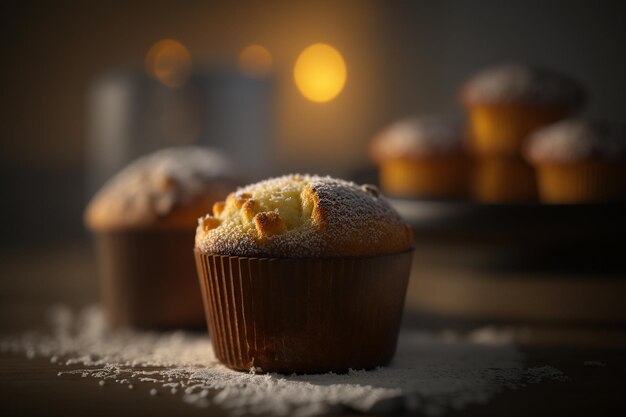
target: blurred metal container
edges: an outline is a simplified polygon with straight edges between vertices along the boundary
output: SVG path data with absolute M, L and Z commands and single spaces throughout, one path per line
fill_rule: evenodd
M 218 149 L 227 154 L 243 167 L 242 171 L 251 179 L 265 176 L 271 163 L 272 148 L 272 80 L 268 77 L 247 77 L 234 71 L 195 72 L 182 85 L 169 86 L 137 70 L 113 70 L 100 75 L 90 87 L 88 94 L 87 186 L 87 194 L 91 195 L 110 177 L 137 157 L 164 147 L 194 144 L 204 145 Z

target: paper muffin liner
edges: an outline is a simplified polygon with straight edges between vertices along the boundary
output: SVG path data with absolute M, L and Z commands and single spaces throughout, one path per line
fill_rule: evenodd
M 503 156 L 519 154 L 528 135 L 539 127 L 552 123 L 568 115 L 568 109 L 525 105 L 473 105 L 468 108 L 470 128 L 470 147 L 475 154 L 482 155 L 498 155 Z
M 474 162 L 474 170 L 472 174 L 471 189 L 473 198 L 479 201 L 487 203 L 528 202 L 537 200 L 537 183 L 534 169 L 520 157 L 514 156 L 510 157 L 494 156 L 476 158 Z
M 371 257 L 308 259 L 286 258 L 253 258 L 207 254 L 196 250 L 195 254 L 200 284 L 214 351 L 219 360 L 232 369 L 246 371 L 253 369 L 259 372 L 303 373 L 345 372 L 351 369 L 369 369 L 388 364 L 394 356 L 412 259 L 413 249 L 401 253 Z
M 203 307 L 198 285 L 193 257 L 190 250 L 196 230 L 130 230 L 126 231 L 105 231 L 94 233 L 102 301 L 107 318 L 111 324 L 145 328 L 203 327 L 205 322 Z
M 382 159 L 379 163 L 379 174 L 381 187 L 386 194 L 395 196 L 408 197 L 447 198 L 451 199 L 465 197 L 467 193 L 467 180 L 469 169 L 469 161 L 466 155 L 457 154 L 440 155 L 413 157 L 406 157 Z
M 578 203 L 626 200 L 626 161 L 582 161 L 574 163 L 565 163 L 545 162 L 537 165 L 537 171 L 540 197 L 543 202 L 557 204 Z

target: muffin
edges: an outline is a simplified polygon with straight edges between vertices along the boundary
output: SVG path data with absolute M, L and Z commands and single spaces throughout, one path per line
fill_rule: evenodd
M 541 201 L 548 203 L 579 203 L 615 200 L 623 200 L 626 196 L 626 131 L 625 127 L 577 119 L 569 119 L 537 131 L 531 136 L 526 151 L 526 158 L 536 167 Z
M 471 148 L 480 155 L 512 155 L 520 153 L 525 138 L 535 129 L 572 115 L 585 103 L 585 92 L 578 82 L 556 72 L 539 68 L 515 64 L 510 64 L 490 68 L 479 73 L 470 79 L 462 88 L 461 99 L 468 112 Z
M 239 189 L 214 206 L 213 213 L 200 218 L 196 234 L 195 253 L 212 343 L 217 357 L 229 368 L 245 371 L 292 373 L 346 372 L 350 369 L 368 369 L 387 364 L 394 354 L 412 257 L 412 232 L 374 186 L 357 184 L 328 177 L 289 175 L 264 181 Z
M 474 200 L 485 203 L 510 203 L 531 202 L 537 200 L 537 188 L 535 170 L 520 156 L 515 155 L 509 156 L 488 155 L 476 157 L 473 162 L 473 169 L 471 177 L 471 195 Z
M 396 122 L 379 134 L 372 143 L 371 148 L 372 157 L 379 167 L 379 177 L 381 188 L 386 194 L 403 197 L 424 198 L 460 198 L 466 195 L 467 187 L 468 160 L 464 150 L 462 135 L 458 126 L 442 118 L 428 117 L 413 117 Z
M 92 199 L 85 212 L 85 224 L 93 233 L 95 240 L 102 300 L 109 322 L 114 325 L 128 325 L 138 327 L 191 327 L 204 325 L 204 311 L 196 277 L 191 245 L 193 241 L 198 217 L 210 209 L 215 202 L 224 198 L 237 183 L 230 175 L 232 168 L 230 163 L 218 153 L 198 147 L 182 147 L 162 150 L 136 160 L 108 181 Z

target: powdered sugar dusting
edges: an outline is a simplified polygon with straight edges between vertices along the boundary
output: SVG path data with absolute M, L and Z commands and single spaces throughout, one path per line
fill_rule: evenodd
M 507 64 L 486 69 L 471 78 L 465 85 L 463 92 L 463 99 L 470 104 L 482 104 L 521 103 L 544 105 L 564 105 L 574 107 L 582 103 L 585 94 L 583 88 L 577 81 L 556 72 L 547 69 L 518 64 Z
M 262 414 L 311 416 L 348 410 L 381 414 L 406 411 L 435 416 L 476 404 L 485 403 L 501 391 L 547 380 L 566 381 L 567 377 L 559 370 L 549 366 L 527 368 L 523 366 L 524 357 L 513 345 L 501 343 L 503 338 L 492 334 L 497 345 L 488 344 L 487 332 L 483 331 L 482 343 L 476 343 L 457 335 L 453 338 L 412 330 L 401 331 L 397 355 L 391 366 L 370 371 L 353 370 L 344 375 L 290 375 L 243 373 L 228 370 L 215 360 L 208 336 L 182 332 L 155 333 L 108 329 L 99 308 L 91 308 L 76 316 L 65 308 L 57 308 L 53 315 L 53 330 L 51 334 L 31 332 L 18 336 L 0 339 L 0 350 L 37 356 L 58 357 L 58 363 L 67 365 L 67 371 L 58 372 L 60 377 L 72 375 L 93 379 L 94 383 L 103 386 L 114 383 L 127 386 L 139 395 L 171 395 L 181 398 L 183 402 L 199 407 L 213 406 L 229 410 L 234 416 L 247 413 Z
M 529 139 L 528 148 L 528 155 L 531 160 L 536 161 L 573 162 L 594 158 L 606 159 L 610 160 L 626 157 L 626 129 L 622 126 L 611 125 L 579 119 L 569 119 L 546 127 L 533 133 Z
M 372 144 L 372 150 L 376 159 L 381 158 L 406 157 L 458 152 L 462 149 L 463 142 L 459 126 L 441 117 L 423 116 L 408 118 L 395 122 L 380 133 Z
M 88 210 L 93 212 L 104 213 L 111 222 L 121 222 L 127 225 L 140 224 L 150 220 L 154 216 L 164 216 L 170 213 L 174 207 L 190 202 L 211 191 L 215 192 L 220 186 L 219 180 L 226 181 L 229 189 L 235 183 L 232 178 L 233 166 L 229 160 L 219 152 L 205 148 L 191 146 L 164 149 L 142 157 L 133 162 L 108 181 L 94 197 Z M 228 192 L 228 188 L 218 194 Z
M 389 253 L 408 249 L 412 242 L 406 226 L 398 214 L 374 186 L 370 185 L 361 186 L 348 181 L 326 177 L 303 175 L 286 175 L 243 187 L 237 191 L 236 195 L 250 195 L 261 211 L 275 211 L 286 221 L 286 232 L 261 239 L 252 221 L 246 220 L 239 209 L 232 209 L 233 203 L 227 200 L 225 212 L 217 218 L 221 221 L 220 226 L 208 231 L 204 230 L 201 220 L 196 235 L 196 247 L 206 253 L 237 256 L 312 257 L 356 256 Z

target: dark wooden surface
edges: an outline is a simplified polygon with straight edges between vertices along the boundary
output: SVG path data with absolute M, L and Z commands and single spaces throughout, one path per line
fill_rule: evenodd
M 228 414 L 216 407 L 201 409 L 184 403 L 181 399 L 181 394 L 172 395 L 168 393 L 155 396 L 149 395 L 150 388 L 159 386 L 146 382 L 135 385 L 133 390 L 129 390 L 126 385 L 110 384 L 100 387 L 96 379 L 67 376 L 58 377 L 57 372 L 69 368 L 51 364 L 47 358 L 28 359 L 22 356 L 4 355 L 0 357 L 0 391 L 3 416 L 43 415 L 50 416 L 113 416 L 120 415 L 137 416 L 208 415 L 219 416 Z M 568 382 L 546 381 L 514 390 L 507 390 L 497 395 L 486 404 L 474 404 L 464 410 L 448 414 L 454 416 L 544 416 L 567 415 L 595 416 L 602 415 L 626 416 L 626 398 L 624 391 L 626 376 L 626 357 L 625 352 L 577 350 L 542 350 L 526 351 L 529 366 L 540 366 L 549 364 L 562 370 L 572 379 Z M 585 366 L 584 361 L 599 360 L 607 363 L 605 367 Z
M 198 409 L 181 401 L 180 394 L 149 396 L 148 391 L 155 386 L 148 383 L 135 384 L 133 391 L 119 384 L 99 385 L 97 380 L 78 376 L 56 376 L 61 367 L 44 358 L 29 359 L 22 355 L 2 354 L 0 358 L 0 390 L 1 414 L 8 416 L 37 415 L 59 416 L 138 415 L 160 416 L 171 415 L 226 415 L 218 408 Z M 568 382 L 548 381 L 514 390 L 506 390 L 492 399 L 489 403 L 473 405 L 462 411 L 449 413 L 462 416 L 595 415 L 626 415 L 626 351 L 619 347 L 543 347 L 523 347 L 528 366 L 551 365 L 561 370 L 572 379 Z M 56 302 L 79 308 L 97 301 L 98 296 L 93 255 L 88 244 L 80 242 L 74 245 L 5 248 L 0 257 L 0 333 L 7 334 L 43 326 L 42 318 L 47 308 Z M 438 323 L 418 313 L 408 312 L 405 326 L 437 327 Z M 585 361 L 600 361 L 607 366 L 587 366 Z M 63 366 L 62 371 L 72 367 Z
M 2 415 L 7 416 L 28 416 L 32 415 L 51 416 L 164 416 L 186 415 L 191 416 L 211 415 L 218 416 L 227 414 L 218 408 L 204 409 L 194 407 L 184 403 L 178 395 L 163 394 L 152 396 L 148 393 L 151 388 L 160 388 L 159 385 L 146 382 L 135 384 L 131 391 L 126 385 L 111 383 L 101 387 L 97 379 L 66 375 L 59 377 L 56 372 L 69 370 L 76 367 L 61 366 L 50 363 L 48 358 L 27 359 L 23 356 L 3 355 L 0 359 L 0 393 L 2 404 Z

